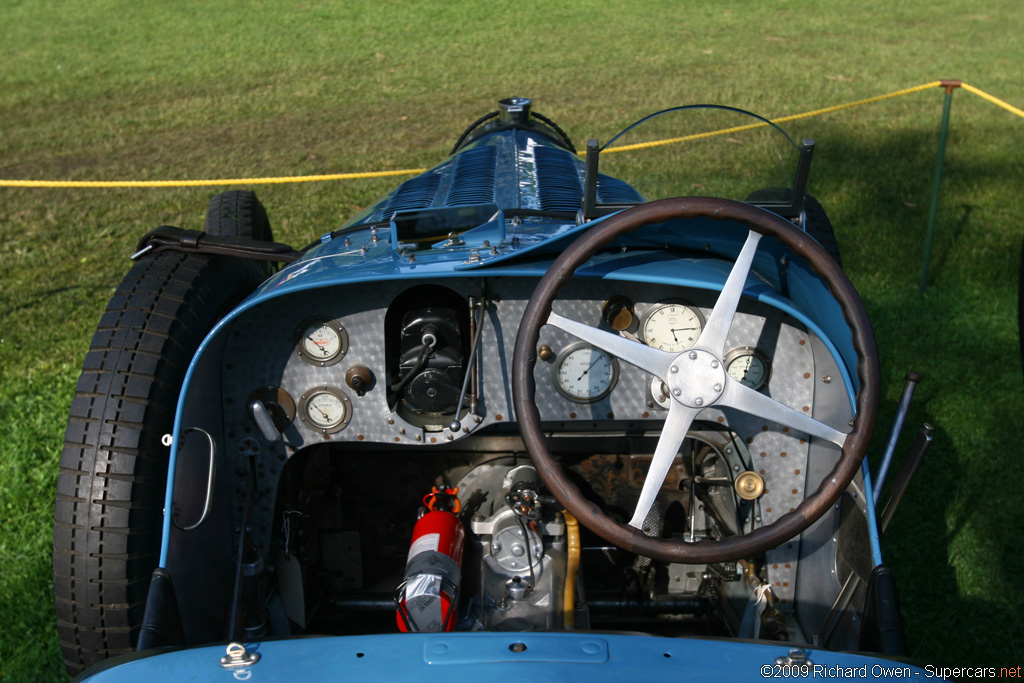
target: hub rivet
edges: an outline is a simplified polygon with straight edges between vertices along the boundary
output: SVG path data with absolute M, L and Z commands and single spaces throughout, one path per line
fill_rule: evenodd
M 677 397 L 681 395 L 681 390 L 677 388 L 672 391 L 673 395 Z
M 692 360 L 696 360 L 698 357 L 697 353 L 695 351 L 691 351 L 689 354 L 689 358 Z
M 702 406 L 704 402 L 705 401 L 701 398 L 697 398 L 695 401 L 695 405 L 700 406 Z
M 711 367 L 715 369 L 719 368 L 719 364 L 717 360 L 713 360 L 711 363 Z
M 678 367 L 676 366 L 671 366 L 670 371 L 673 373 L 678 373 Z

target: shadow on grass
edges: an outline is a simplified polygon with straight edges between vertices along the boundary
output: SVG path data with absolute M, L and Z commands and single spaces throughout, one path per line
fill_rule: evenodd
M 873 471 L 883 449 L 908 369 L 922 374 L 891 473 L 895 472 L 922 422 L 935 424 L 935 439 L 883 543 L 883 554 L 896 573 L 912 654 L 925 661 L 948 666 L 1015 665 L 1024 647 L 1024 566 L 1019 543 L 1024 534 L 1019 482 L 1024 480 L 1024 455 L 1019 436 L 1024 430 L 1024 404 L 1017 320 L 1021 222 L 1005 221 L 1007 209 L 1016 205 L 1019 162 L 962 146 L 947 151 L 928 289 L 923 296 L 918 290 L 938 131 L 885 131 L 876 138 L 858 138 L 832 124 L 824 126 L 810 186 L 831 215 L 847 271 L 861 291 L 873 323 L 882 360 L 883 402 L 872 450 Z

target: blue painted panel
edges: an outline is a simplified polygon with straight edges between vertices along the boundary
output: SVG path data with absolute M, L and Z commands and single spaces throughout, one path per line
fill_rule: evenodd
M 655 636 L 551 632 L 547 633 L 486 633 L 416 634 L 288 639 L 252 644 L 249 649 L 261 654 L 258 663 L 236 670 L 223 669 L 218 662 L 225 652 L 224 646 L 196 648 L 141 658 L 137 655 L 115 659 L 80 679 L 96 683 L 247 680 L 253 683 L 350 680 L 365 681 L 425 681 L 440 676 L 441 680 L 478 681 L 504 680 L 537 682 L 548 681 L 613 680 L 674 681 L 762 680 L 775 674 L 783 678 L 796 677 L 796 672 L 774 667 L 775 659 L 789 655 L 791 645 L 779 643 L 660 638 Z M 808 649 L 808 656 L 816 669 L 801 677 L 906 679 L 930 677 L 927 669 L 873 657 Z

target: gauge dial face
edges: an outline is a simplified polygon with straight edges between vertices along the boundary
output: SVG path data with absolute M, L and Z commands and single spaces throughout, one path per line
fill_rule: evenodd
M 348 339 L 346 331 L 338 322 L 325 318 L 316 317 L 305 321 L 297 329 L 296 351 L 306 361 L 315 364 L 324 366 L 336 363 L 346 353 L 348 346 Z
M 312 389 L 303 396 L 301 415 L 303 420 L 312 428 L 323 433 L 333 433 L 345 428 L 348 424 L 352 416 L 351 403 L 347 396 L 339 390 L 332 387 L 323 386 Z
M 732 350 L 725 358 L 726 369 L 729 377 L 748 387 L 757 390 L 764 386 L 768 379 L 770 366 L 766 356 L 750 346 Z
M 618 375 L 618 364 L 616 359 L 605 351 L 584 343 L 569 345 L 559 356 L 554 367 L 554 383 L 559 392 L 568 399 L 580 403 L 589 403 L 597 401 L 608 395 L 615 385 Z
M 687 350 L 695 344 L 702 331 L 704 323 L 703 318 L 697 309 L 680 302 L 669 301 L 656 304 L 648 310 L 641 325 L 642 338 L 647 345 L 660 350 L 677 353 Z

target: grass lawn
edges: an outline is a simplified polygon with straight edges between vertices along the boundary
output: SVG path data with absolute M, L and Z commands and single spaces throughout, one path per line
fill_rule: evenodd
M 776 118 L 945 78 L 959 78 L 1023 108 L 1024 16 L 1018 0 L 833 3 L 820 0 L 576 3 L 421 1 L 150 3 L 4 0 L 0 7 L 0 179 L 139 180 L 282 176 L 424 167 L 441 161 L 462 129 L 508 95 L 528 96 L 580 145 L 589 137 L 606 140 L 630 121 L 663 107 L 699 102 L 729 104 Z M 907 369 L 923 374 L 899 457 L 922 421 L 936 425 L 935 442 L 883 545 L 884 557 L 896 569 L 913 655 L 946 666 L 1018 666 L 1024 653 L 1024 520 L 1020 482 L 1024 481 L 1024 398 L 1016 315 L 1024 203 L 1024 120 L 961 90 L 955 93 L 930 285 L 924 295 L 917 291 L 943 95 L 936 90 L 784 125 L 793 137 L 818 140 L 810 188 L 831 214 L 847 270 L 869 306 L 882 354 L 884 408 L 873 452 L 878 456 Z M 0 678 L 55 681 L 62 676 L 50 582 L 51 523 L 64 425 L 79 370 L 100 313 L 129 265 L 127 258 L 140 234 L 159 224 L 199 227 L 209 196 L 223 189 L 0 189 L 0 633 Z M 278 239 L 300 246 L 346 220 L 398 181 L 385 179 L 258 187 Z

